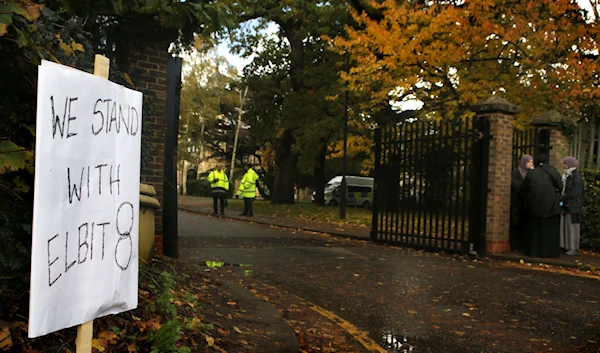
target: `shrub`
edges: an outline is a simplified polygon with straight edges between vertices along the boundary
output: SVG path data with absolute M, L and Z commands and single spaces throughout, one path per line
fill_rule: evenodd
M 193 179 L 187 181 L 186 185 L 187 195 L 198 196 L 211 196 L 210 190 L 210 186 L 206 179 Z
M 585 203 L 583 209 L 583 218 L 581 226 L 581 247 L 589 250 L 600 251 L 600 172 L 597 170 L 584 170 L 583 175 L 585 182 Z

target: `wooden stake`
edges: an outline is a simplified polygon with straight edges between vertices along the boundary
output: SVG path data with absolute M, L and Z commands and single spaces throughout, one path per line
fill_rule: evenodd
M 96 53 L 95 58 L 94 75 L 108 80 L 109 77 L 110 61 L 111 60 L 101 55 L 97 54 Z
M 76 349 L 76 353 L 92 353 L 93 324 L 93 320 L 80 325 L 77 328 Z
M 93 320 L 80 325 L 79 325 L 77 329 L 76 346 L 76 353 L 92 353 L 93 325 Z M 110 60 L 102 55 L 96 54 L 95 58 L 94 75 L 104 79 L 108 79 L 109 75 L 110 64 Z

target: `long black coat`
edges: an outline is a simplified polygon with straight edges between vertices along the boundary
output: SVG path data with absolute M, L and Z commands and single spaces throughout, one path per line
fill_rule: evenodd
M 521 223 L 522 202 L 521 197 L 521 190 L 524 179 L 520 172 L 521 171 L 517 168 L 513 170 L 511 178 L 511 225 L 516 226 L 520 225 Z
M 524 202 L 523 207 L 526 214 L 533 217 L 542 218 L 548 218 L 561 213 L 560 201 L 563 185 L 561 176 L 555 168 L 548 164 L 543 164 L 528 172 L 524 180 L 521 191 Z
M 562 209 L 564 213 L 572 214 L 572 219 L 573 223 L 580 223 L 581 219 L 582 208 L 585 200 L 584 187 L 584 182 L 581 174 L 576 168 L 565 181 L 565 189 L 562 198 L 563 204 Z

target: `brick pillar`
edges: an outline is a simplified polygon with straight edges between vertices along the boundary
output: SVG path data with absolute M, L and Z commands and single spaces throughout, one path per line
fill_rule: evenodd
M 510 219 L 511 185 L 512 159 L 513 135 L 514 115 L 520 112 L 519 107 L 508 102 L 501 98 L 494 96 L 474 104 L 471 108 L 478 116 L 487 117 L 490 122 L 490 148 L 488 174 L 488 191 L 486 222 L 486 248 L 488 253 L 499 253 L 510 250 L 509 237 Z
M 161 40 L 136 47 L 132 50 L 129 61 L 129 73 L 135 89 L 144 92 L 144 103 L 142 137 L 141 183 L 152 184 L 157 192 L 157 198 L 163 207 L 164 156 L 165 149 L 164 142 L 164 134 L 166 126 L 166 97 L 167 75 L 167 61 L 170 55 L 167 51 L 172 40 Z M 162 210 L 155 211 L 155 245 L 162 254 Z
M 548 111 L 531 119 L 531 124 L 539 129 L 547 129 L 550 133 L 550 144 L 551 148 L 549 154 L 550 160 L 550 164 L 556 168 L 561 174 L 563 171 L 562 162 L 565 157 L 569 156 L 569 151 L 570 143 L 568 138 L 564 135 L 560 129 L 561 126 L 576 126 L 575 122 L 571 119 L 555 111 Z

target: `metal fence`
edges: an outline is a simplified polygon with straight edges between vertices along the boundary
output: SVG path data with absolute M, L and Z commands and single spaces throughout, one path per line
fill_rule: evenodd
M 600 123 L 596 121 L 597 122 L 589 122 L 581 124 L 579 129 L 575 136 L 572 136 L 570 140 L 570 155 L 573 156 L 579 160 L 581 165 L 590 168 L 600 168 L 600 145 L 599 141 L 600 137 Z
M 513 168 L 517 168 L 519 166 L 522 156 L 527 154 L 533 156 L 535 155 L 536 144 L 535 140 L 536 130 L 532 128 L 524 130 L 513 130 L 513 147 L 512 164 Z
M 396 125 L 378 128 L 375 133 L 375 189 L 371 238 L 376 241 L 441 251 L 466 252 L 473 249 L 484 252 L 485 219 L 487 195 L 487 168 L 489 156 L 489 120 L 480 117 L 456 121 L 443 121 L 439 122 L 422 120 L 405 121 Z
M 512 165 L 514 169 L 519 166 L 522 155 L 528 154 L 534 157 L 540 153 L 548 153 L 552 147 L 550 145 L 550 130 L 543 128 L 531 128 L 523 130 L 513 130 L 513 146 Z

